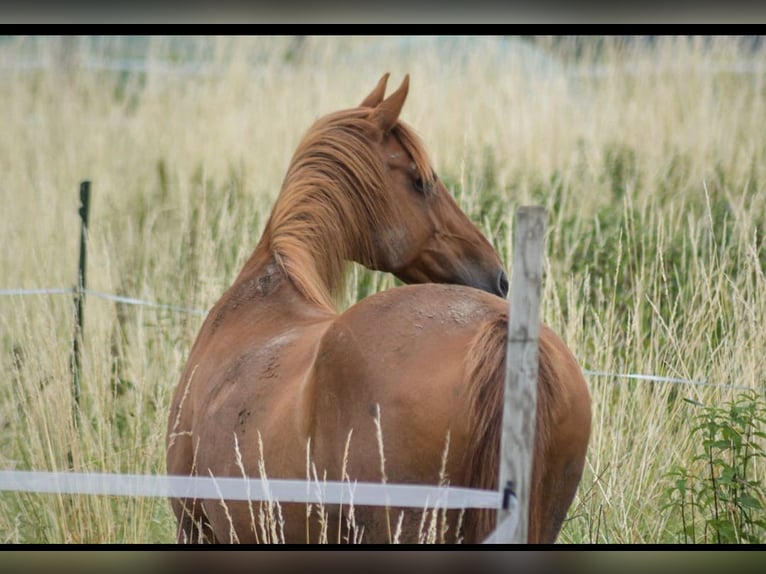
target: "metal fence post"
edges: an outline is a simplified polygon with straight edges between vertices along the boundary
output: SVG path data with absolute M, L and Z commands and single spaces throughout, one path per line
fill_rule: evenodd
M 82 343 L 84 319 L 84 302 L 86 282 L 88 221 L 90 200 L 90 181 L 83 181 L 80 186 L 80 201 L 79 214 L 81 221 L 80 245 L 77 282 L 74 297 L 74 312 L 75 326 L 72 349 L 73 399 L 73 416 L 75 425 L 79 427 L 80 413 L 80 395 Z

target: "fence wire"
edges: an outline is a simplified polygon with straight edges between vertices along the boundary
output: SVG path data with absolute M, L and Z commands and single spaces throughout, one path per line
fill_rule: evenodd
M 98 291 L 90 289 L 81 289 L 82 293 L 98 298 L 124 304 L 157 308 L 197 315 L 206 315 L 208 311 L 206 310 L 155 302 Z M 73 295 L 80 291 L 76 288 L 73 287 L 69 288 L 51 288 L 29 289 L 4 289 L 0 290 L 0 296 L 40 295 L 59 294 L 68 294 Z
M 607 377 L 617 379 L 627 379 L 674 384 L 683 384 L 697 386 L 725 388 L 739 390 L 754 390 L 754 388 L 742 385 L 738 385 L 655 375 L 651 374 L 631 373 L 612 373 L 603 371 L 582 369 L 583 374 L 589 377 Z M 90 289 L 83 289 L 81 293 L 116 303 L 160 309 L 202 316 L 207 314 L 208 310 L 155 302 L 136 298 L 123 296 Z M 0 296 L 49 295 L 67 294 L 72 295 L 78 292 L 77 288 L 57 288 L 12 289 L 0 289 Z

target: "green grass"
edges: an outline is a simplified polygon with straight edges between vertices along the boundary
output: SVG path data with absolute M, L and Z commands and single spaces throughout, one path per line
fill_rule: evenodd
M 549 210 L 542 315 L 571 348 L 585 369 L 662 375 L 764 388 L 766 223 L 766 93 L 763 74 L 733 73 L 732 63 L 746 59 L 763 68 L 766 53 L 742 48 L 737 39 L 660 39 L 652 45 L 641 43 L 496 39 L 413 41 L 397 52 L 397 39 L 306 38 L 301 45 L 288 38 L 80 40 L 64 45 L 57 38 L 8 39 L 0 43 L 0 66 L 36 57 L 56 64 L 51 69 L 4 71 L 0 80 L 0 196 L 0 288 L 73 286 L 78 249 L 77 190 L 82 178 L 93 181 L 88 280 L 93 289 L 197 308 L 209 308 L 230 283 L 256 243 L 299 137 L 318 115 L 357 104 L 387 70 L 394 85 L 410 72 L 412 88 L 402 116 L 422 134 L 437 170 L 464 209 L 492 241 L 510 268 L 513 209 L 534 202 Z M 85 313 L 82 429 L 71 426 L 69 357 L 73 325 L 70 297 L 0 297 L 0 468 L 148 473 L 164 473 L 164 439 L 168 402 L 202 318 L 198 316 L 116 305 L 89 297 Z M 695 469 L 699 443 L 688 399 L 714 407 L 739 397 L 737 390 L 589 377 L 594 419 L 584 477 L 560 538 L 561 542 L 678 542 L 684 528 L 680 514 L 665 505 L 673 469 Z M 175 523 L 166 500 L 1 493 L 0 542 L 170 542 Z M 352 266 L 339 308 L 396 283 L 393 278 Z M 123 55 L 149 63 L 145 70 L 129 73 L 87 68 L 84 61 Z M 159 64 L 194 61 L 206 62 L 213 74 L 166 75 Z M 764 460 L 753 461 L 751 480 L 763 481 Z

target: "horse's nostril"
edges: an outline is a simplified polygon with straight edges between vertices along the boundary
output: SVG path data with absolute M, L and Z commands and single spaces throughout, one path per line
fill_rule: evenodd
M 508 294 L 509 286 L 508 279 L 506 274 L 504 270 L 500 270 L 498 277 L 497 285 L 498 289 L 498 293 L 501 297 L 506 298 Z

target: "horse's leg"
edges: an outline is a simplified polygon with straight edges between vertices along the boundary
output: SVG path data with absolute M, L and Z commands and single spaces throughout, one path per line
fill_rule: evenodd
M 591 419 L 589 399 L 583 383 L 576 382 L 583 392 L 575 393 L 569 404 L 569 414 L 553 429 L 548 464 L 543 477 L 540 500 L 540 513 L 539 530 L 540 542 L 551 543 L 557 539 L 578 488 L 583 470 L 588 443 Z
M 176 515 L 178 527 L 176 533 L 177 544 L 217 544 L 218 542 L 214 534 L 211 526 L 199 501 L 193 501 L 190 508 L 183 502 L 175 498 L 172 502 L 173 509 Z
M 544 543 L 553 543 L 557 539 L 577 490 L 580 482 L 584 461 L 578 457 L 577 459 L 565 461 L 559 468 L 556 476 L 548 477 L 545 483 L 553 494 L 544 503 L 547 520 L 541 520 L 541 536 L 540 541 Z

